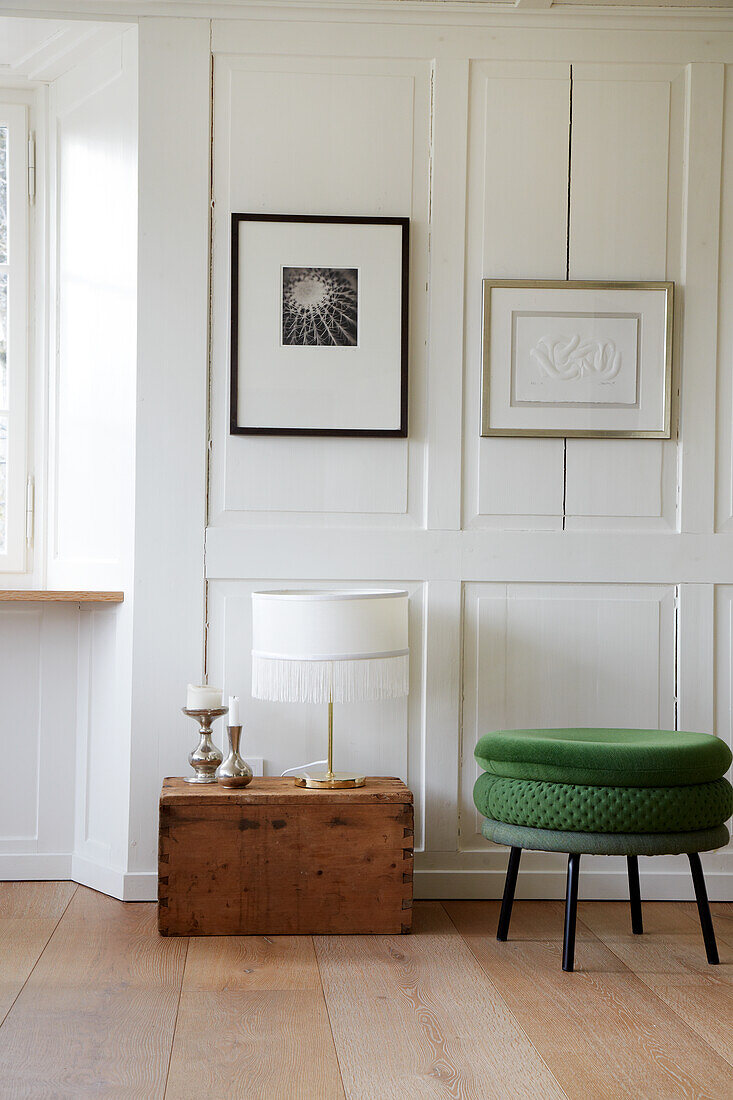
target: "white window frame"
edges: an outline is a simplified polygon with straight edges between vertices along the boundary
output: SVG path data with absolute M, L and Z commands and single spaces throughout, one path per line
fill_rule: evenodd
M 29 291 L 29 259 L 30 255 L 28 169 L 28 108 L 24 105 L 0 102 L 0 125 L 8 129 L 8 263 L 0 265 L 0 274 L 8 273 L 8 318 L 7 409 L 0 409 L 0 415 L 8 413 L 8 430 L 6 524 L 6 543 L 4 552 L 0 548 L 0 573 L 24 573 L 27 567 L 26 504 L 28 457 Z

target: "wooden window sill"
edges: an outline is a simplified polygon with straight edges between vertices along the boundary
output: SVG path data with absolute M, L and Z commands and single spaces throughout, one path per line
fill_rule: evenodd
M 34 590 L 0 590 L 0 602 L 16 601 L 69 602 L 102 603 L 122 603 L 124 599 L 124 593 L 120 591 L 88 591 Z

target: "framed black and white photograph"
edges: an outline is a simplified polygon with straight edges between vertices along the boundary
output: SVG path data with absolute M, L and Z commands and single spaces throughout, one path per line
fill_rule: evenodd
M 407 436 L 409 218 L 326 217 L 232 213 L 231 258 L 231 403 L 230 430 L 232 434 L 382 436 Z
M 483 282 L 483 313 L 482 436 L 556 436 L 670 438 L 673 311 L 673 283 L 489 280 Z

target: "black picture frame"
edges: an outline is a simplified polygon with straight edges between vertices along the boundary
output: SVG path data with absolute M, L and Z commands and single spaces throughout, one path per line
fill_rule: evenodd
M 231 217 L 231 286 L 230 309 L 230 435 L 382 437 L 406 438 L 408 434 L 408 367 L 409 345 L 409 265 L 410 219 L 398 217 L 289 215 L 232 212 Z M 399 428 L 374 429 L 294 427 L 277 427 L 240 424 L 238 420 L 239 322 L 240 223 L 245 221 L 310 223 L 356 225 L 400 226 L 402 231 L 401 240 L 400 422 Z

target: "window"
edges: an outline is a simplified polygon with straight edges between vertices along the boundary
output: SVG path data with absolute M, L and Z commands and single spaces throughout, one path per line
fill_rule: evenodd
M 0 104 L 0 571 L 22 572 L 26 566 L 26 497 L 28 334 L 29 234 L 28 201 L 28 138 L 25 106 Z

